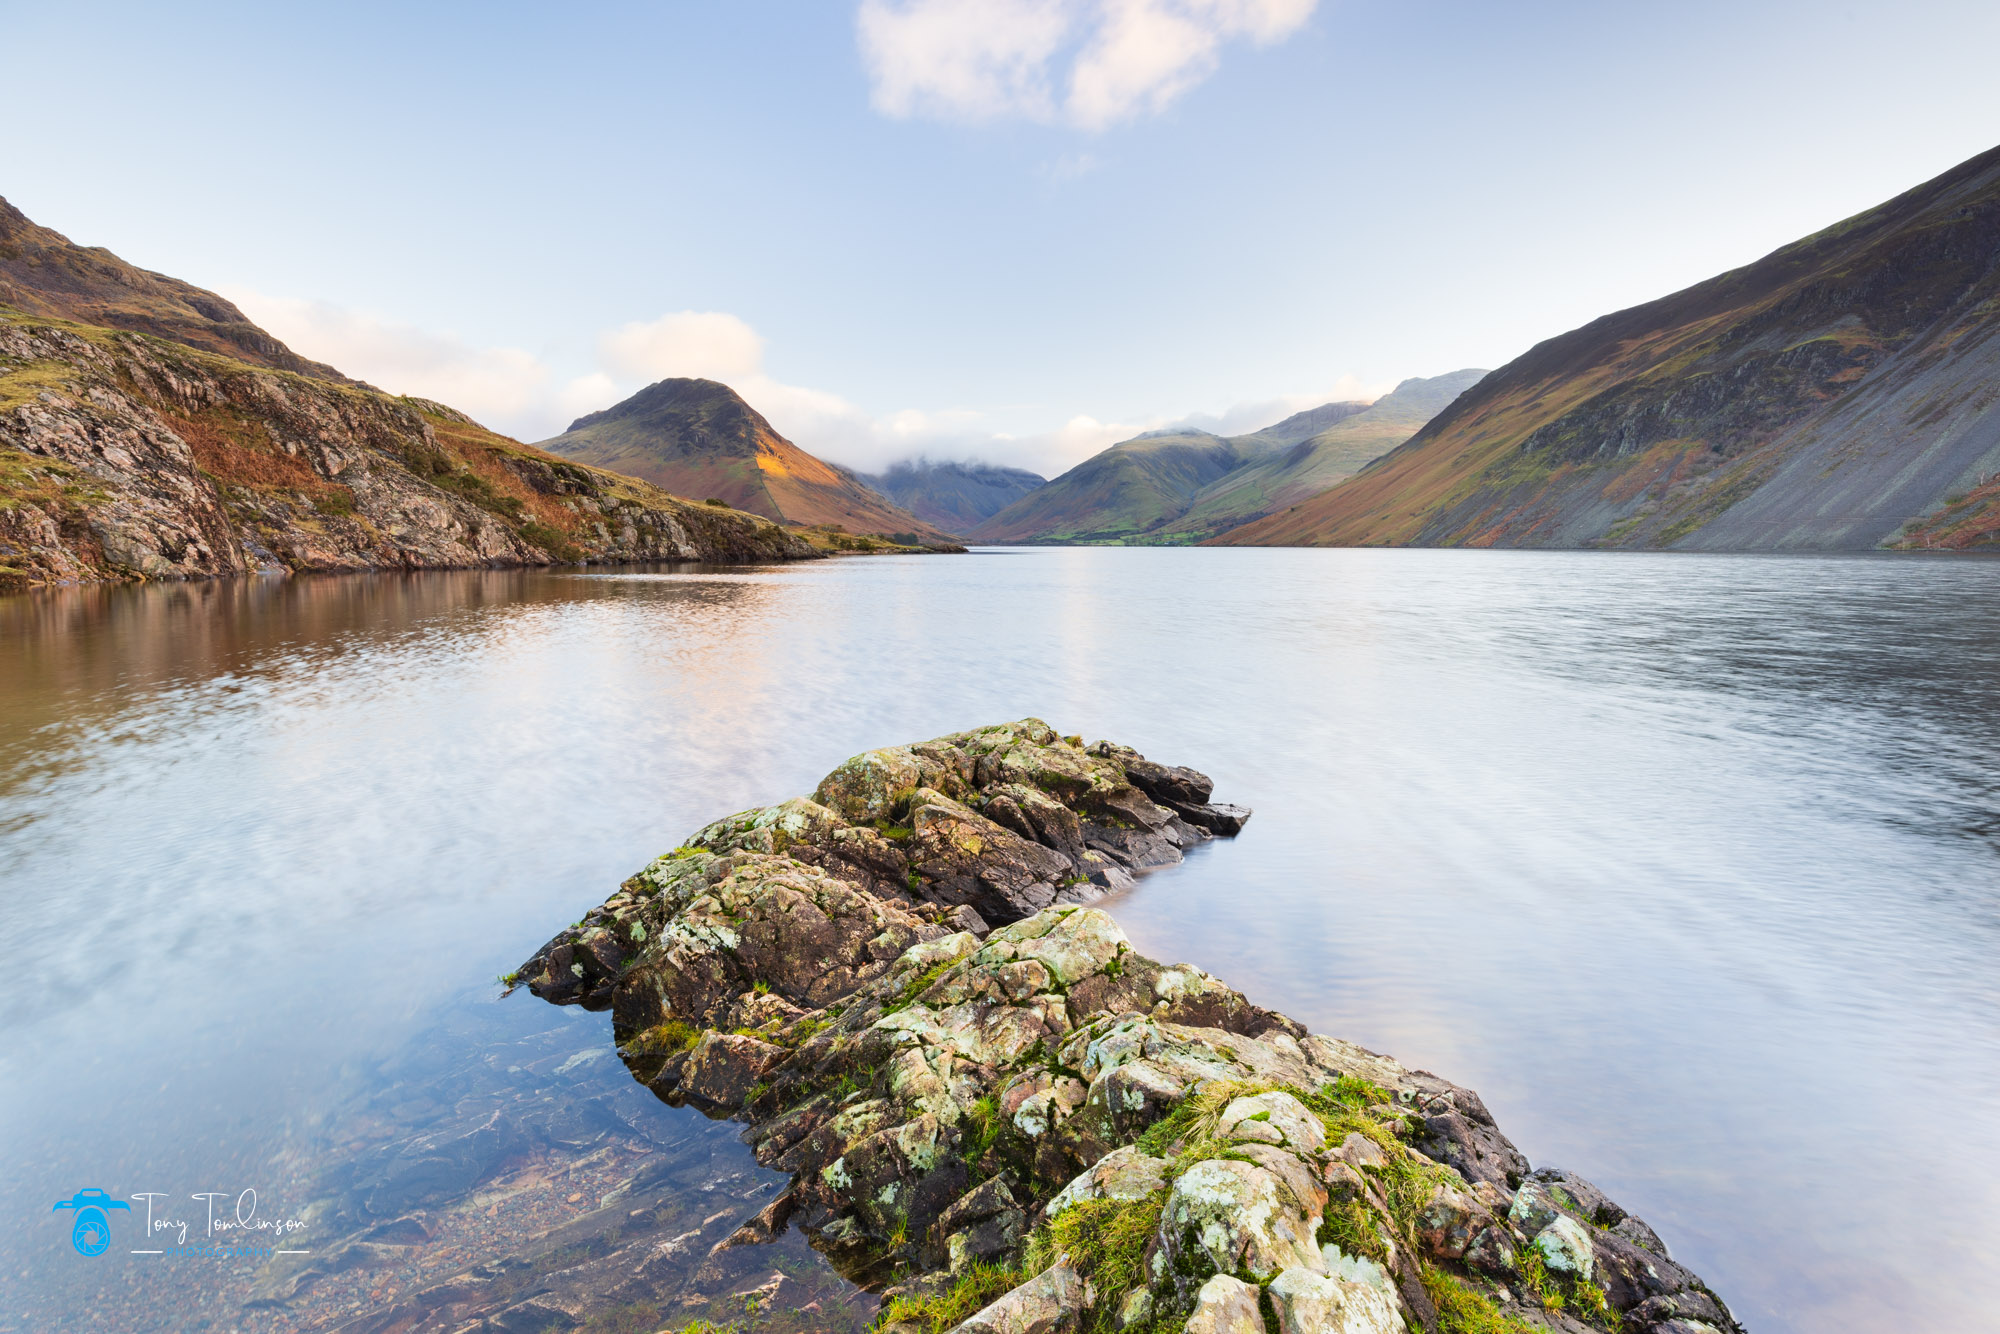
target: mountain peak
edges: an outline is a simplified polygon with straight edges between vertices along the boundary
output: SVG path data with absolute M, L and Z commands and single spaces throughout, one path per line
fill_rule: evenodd
M 690 377 L 676 377 L 659 380 L 608 408 L 579 417 L 568 428 L 571 433 L 605 421 L 666 416 L 694 418 L 745 437 L 759 433 L 777 434 L 771 424 L 731 387 L 719 381 Z
M 541 447 L 577 461 L 642 478 L 670 492 L 696 500 L 719 499 L 734 508 L 801 525 L 835 524 L 855 534 L 898 535 L 940 541 L 944 534 L 861 483 L 851 472 L 821 460 L 789 441 L 731 387 L 714 380 L 682 377 L 660 380 L 604 410 L 578 417 L 564 433 L 542 443 Z

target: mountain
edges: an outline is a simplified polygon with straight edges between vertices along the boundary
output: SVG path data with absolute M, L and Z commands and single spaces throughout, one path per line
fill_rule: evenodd
M 636 560 L 766 561 L 815 556 L 824 547 L 761 517 L 675 498 L 648 484 L 562 460 L 493 433 L 443 404 L 383 394 L 293 353 L 213 293 L 134 267 L 105 250 L 78 248 L 0 202 L 0 535 L 0 587 L 136 578 L 192 578 L 257 572 L 445 568 Z
M 565 433 L 539 443 L 540 448 L 587 464 L 647 480 L 669 491 L 698 499 L 717 498 L 735 508 L 801 526 L 836 525 L 851 533 L 897 535 L 934 543 L 948 543 L 946 535 L 867 487 L 852 472 L 820 460 L 793 444 L 727 385 L 704 379 L 674 378 L 655 383 L 610 408 L 576 419 Z
M 1363 401 L 1332 402 L 1297 413 L 1267 428 L 1234 439 L 1251 449 L 1262 447 L 1283 448 L 1298 444 L 1350 417 L 1366 411 L 1370 405 Z
M 1335 404 L 1328 407 L 1347 409 L 1333 423 L 1288 446 L 1230 472 L 1201 491 L 1180 517 L 1162 527 L 1156 535 L 1163 541 L 1192 541 L 1206 538 L 1296 504 L 1329 489 L 1408 438 L 1487 373 L 1470 368 L 1439 377 L 1407 379 L 1373 404 Z
M 1217 539 L 1225 544 L 1599 546 L 1724 550 L 1836 550 L 2000 546 L 2000 147 L 1893 199 L 1730 272 L 1544 342 L 1480 382 L 1404 444 L 1334 490 Z
M 1046 484 L 1040 475 L 1021 469 L 981 463 L 918 459 L 900 462 L 879 476 L 863 476 L 861 480 L 881 495 L 948 533 L 969 531 L 1022 496 Z
M 79 247 L 59 233 L 35 224 L 4 199 L 0 199 L 0 303 L 24 314 L 150 334 L 247 363 L 342 383 L 354 383 L 331 367 L 301 357 L 252 322 L 239 309 L 221 296 L 164 275 L 135 267 L 102 247 Z
M 1138 540 L 1179 516 L 1202 489 L 1243 464 L 1271 452 L 1276 446 L 1261 443 L 1247 448 L 1205 431 L 1180 430 L 1148 433 L 1111 446 L 994 515 L 967 535 L 969 541 L 999 543 L 1084 543 Z
M 1463 371 L 1437 378 L 1408 380 L 1375 404 L 1338 401 L 1307 410 L 1261 430 L 1228 438 L 1189 428 L 1149 432 L 1109 447 L 971 530 L 968 540 L 1005 543 L 1080 543 L 1185 544 L 1195 542 L 1313 494 L 1352 474 L 1365 462 L 1404 440 L 1483 372 Z

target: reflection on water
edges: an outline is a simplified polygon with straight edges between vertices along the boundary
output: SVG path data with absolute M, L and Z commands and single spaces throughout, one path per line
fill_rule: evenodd
M 1986 562 L 1492 553 L 1076 550 L 847 561 L 780 570 L 433 574 L 66 591 L 0 600 L 0 893 L 13 950 L 0 980 L 0 1132 L 16 1164 L 0 1204 L 10 1254 L 0 1327 L 279 1327 L 388 1302 L 600 1203 L 547 1185 L 565 1171 L 602 1186 L 668 1144 L 702 1156 L 656 1178 L 646 1223 L 683 1230 L 690 1194 L 751 1164 L 724 1129 L 650 1102 L 607 1060 L 608 1023 L 493 998 L 491 981 L 653 855 L 719 813 L 797 793 L 852 751 L 1030 713 L 1213 773 L 1220 793 L 1259 810 L 1246 836 L 1149 878 L 1112 907 L 1142 949 L 1204 964 L 1266 1004 L 1476 1087 L 1531 1158 L 1581 1171 L 1648 1220 L 1761 1331 L 1986 1327 L 2000 1289 L 1976 1242 L 2000 1181 L 2000 848 L 2000 568 Z M 473 1185 L 442 1178 L 404 1252 L 315 1280 L 313 1305 L 243 1308 L 257 1265 L 216 1260 L 77 1257 L 47 1206 L 83 1186 L 187 1193 L 257 1186 L 269 1212 L 305 1209 L 347 1165 L 472 1114 L 474 1098 L 623 1109 L 584 1138 L 551 1132 Z M 521 1185 L 475 1227 L 465 1199 Z

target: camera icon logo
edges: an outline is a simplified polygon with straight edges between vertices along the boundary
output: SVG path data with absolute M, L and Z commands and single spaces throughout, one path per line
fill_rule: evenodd
M 76 1217 L 71 1233 L 72 1243 L 78 1254 L 93 1257 L 103 1254 L 110 1244 L 110 1226 L 106 1209 L 130 1210 L 130 1203 L 112 1198 L 98 1187 L 78 1190 L 70 1199 L 56 1202 L 53 1210 L 75 1210 Z

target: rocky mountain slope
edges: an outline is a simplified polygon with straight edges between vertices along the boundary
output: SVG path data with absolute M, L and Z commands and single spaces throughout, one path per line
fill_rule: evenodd
M 1407 439 L 1487 373 L 1470 368 L 1439 377 L 1405 379 L 1389 394 L 1289 446 L 1234 470 L 1199 492 L 1185 512 L 1157 532 L 1162 540 L 1194 541 L 1213 536 L 1313 497 L 1360 471 L 1365 465 Z
M 1026 494 L 1044 485 L 1047 479 L 1023 469 L 973 462 L 915 459 L 898 463 L 882 474 L 860 478 L 872 489 L 926 522 L 948 532 L 968 532 Z
M 0 309 L 0 582 L 19 584 L 128 578 L 191 578 L 265 571 L 317 572 L 646 560 L 766 561 L 818 555 L 806 539 L 759 516 L 683 501 L 642 483 L 550 456 L 494 434 L 443 405 L 244 363 L 143 334 L 37 319 Z
M 1883 546 L 1949 549 L 2000 545 L 2000 149 L 1993 149 L 1892 200 L 1743 267 L 1547 341 L 1489 376 L 1402 446 L 1333 491 L 1218 539 L 1230 543 L 1664 547 L 1715 550 L 1857 550 Z
M 913 541 L 947 543 L 947 535 L 864 485 L 852 472 L 814 457 L 779 434 L 767 420 L 729 387 L 711 380 L 676 378 L 655 383 L 610 408 L 576 419 L 565 433 L 539 443 L 539 447 L 574 460 L 643 479 L 678 494 L 721 501 L 742 510 L 795 525 L 836 525 L 853 534 L 900 535 Z
M 333 368 L 300 356 L 250 321 L 237 307 L 218 295 L 173 278 L 133 266 L 103 247 L 78 247 L 61 234 L 35 224 L 0 197 L 0 304 L 25 314 L 82 324 L 147 333 L 248 363 L 342 383 L 353 383 Z
M 1741 1334 L 1723 1302 L 1670 1255 L 1657 1233 L 1573 1173 L 1533 1166 L 1500 1131 L 1478 1094 L 1264 1010 L 1199 969 L 1141 957 L 1093 900 L 1209 836 L 1239 832 L 1249 812 L 1210 803 L 1210 780 L 1104 741 L 1086 745 L 1031 719 L 858 755 L 825 777 L 813 795 L 720 819 L 647 867 L 510 976 L 552 1002 L 610 1010 L 620 1053 L 634 1076 L 666 1101 L 742 1119 L 759 1162 L 790 1175 L 790 1186 L 710 1252 L 769 1242 L 792 1225 L 853 1281 L 887 1296 L 879 1328 L 899 1334 L 1098 1330 L 1379 1334 L 1620 1330 L 1635 1334 Z M 602 1258 L 614 1278 L 644 1259 L 638 1246 Z
M 0 201 L 0 586 L 129 578 L 191 578 L 265 571 L 340 571 L 646 560 L 764 561 L 811 557 L 824 547 L 757 516 L 683 501 L 645 483 L 571 463 L 497 435 L 442 404 L 387 395 L 295 354 L 213 293 L 127 264 L 106 250 L 76 246 Z
M 970 531 L 970 541 L 1031 543 L 1192 543 L 1326 488 L 1407 437 L 1480 372 L 1468 371 L 1430 380 L 1409 380 L 1376 406 L 1361 402 L 1330 403 L 1292 416 L 1264 430 L 1226 438 L 1198 430 L 1158 430 L 1109 447 Z

